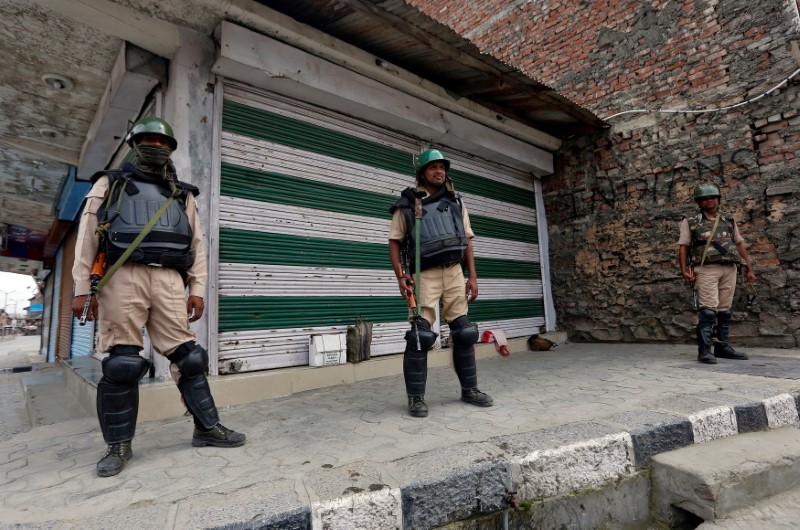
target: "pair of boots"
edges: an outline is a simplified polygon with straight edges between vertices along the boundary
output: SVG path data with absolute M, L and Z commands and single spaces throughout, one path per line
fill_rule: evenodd
M 731 318 L 732 314 L 731 310 L 716 312 L 708 308 L 702 308 L 698 314 L 697 336 L 698 344 L 698 361 L 707 364 L 717 364 L 717 358 L 724 358 L 738 360 L 748 360 L 748 355 L 743 352 L 737 352 L 728 343 Z M 713 330 L 716 323 L 716 332 Z
M 99 422 L 108 449 L 97 465 L 97 474 L 101 477 L 113 476 L 121 472 L 132 457 L 132 439 L 134 438 L 139 404 L 139 382 L 150 367 L 149 361 L 139 356 L 139 345 L 115 345 L 110 349 L 109 356 L 102 361 L 103 376 L 98 383 L 96 404 Z M 205 373 L 208 362 L 207 352 L 192 340 L 181 345 L 168 358 L 177 365 L 181 373 L 178 387 L 189 410 L 193 415 L 195 426 L 192 442 L 193 446 L 237 447 L 245 444 L 245 436 L 221 425 Z
M 246 439 L 245 435 L 227 428 L 219 423 L 211 429 L 205 430 L 201 425 L 195 425 L 192 441 L 194 447 L 212 446 L 217 447 L 239 447 L 244 445 Z M 133 455 L 132 448 L 132 441 L 109 443 L 106 453 L 97 464 L 97 473 L 99 477 L 107 477 L 119 474 Z
M 461 394 L 461 400 L 472 405 L 483 407 L 489 407 L 493 405 L 493 399 L 487 394 L 475 387 L 470 389 L 462 389 Z M 408 409 L 409 415 L 416 417 L 426 417 L 428 414 L 428 408 L 424 400 L 424 395 L 413 396 L 408 395 Z
M 427 353 L 435 341 L 437 336 L 431 329 L 430 323 L 424 319 L 419 319 L 405 335 L 407 345 L 403 360 L 404 377 L 408 398 L 408 413 L 414 417 L 427 417 L 428 407 L 424 400 L 427 374 Z M 462 316 L 450 322 L 451 338 L 453 346 L 453 364 L 461 386 L 461 400 L 474 406 L 488 407 L 493 405 L 493 399 L 478 389 L 474 345 L 478 337 L 477 326 L 469 322 L 466 316 Z M 416 336 L 419 336 L 419 350 L 417 346 Z

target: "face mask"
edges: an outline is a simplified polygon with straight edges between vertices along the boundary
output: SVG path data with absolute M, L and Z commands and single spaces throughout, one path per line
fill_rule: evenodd
M 139 145 L 134 145 L 134 150 L 139 160 L 145 164 L 158 167 L 164 166 L 167 162 L 172 152 L 172 150 L 166 147 L 162 147 L 137 144 Z

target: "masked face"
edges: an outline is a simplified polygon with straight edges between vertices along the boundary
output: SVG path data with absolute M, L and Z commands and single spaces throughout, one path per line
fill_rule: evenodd
M 145 134 L 134 144 L 133 148 L 140 161 L 148 165 L 159 167 L 164 166 L 171 156 L 172 150 L 169 146 L 168 139 L 158 134 Z

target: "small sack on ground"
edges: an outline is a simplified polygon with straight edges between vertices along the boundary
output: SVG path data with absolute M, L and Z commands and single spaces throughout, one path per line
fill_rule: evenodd
M 546 351 L 558 345 L 556 343 L 544 337 L 538 335 L 532 335 L 528 340 L 528 346 L 531 351 Z
M 371 345 L 373 322 L 366 322 L 360 318 L 357 318 L 354 326 L 348 326 L 346 336 L 347 361 L 353 363 L 361 362 L 370 359 L 371 353 Z

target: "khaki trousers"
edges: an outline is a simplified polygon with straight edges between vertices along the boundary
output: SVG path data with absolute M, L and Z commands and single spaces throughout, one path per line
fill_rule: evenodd
M 698 292 L 698 303 L 701 308 L 705 307 L 720 312 L 730 309 L 732 305 L 737 279 L 737 268 L 735 264 L 707 264 L 696 269 L 697 275 L 696 285 Z
M 455 264 L 444 267 L 435 267 L 421 271 L 418 302 L 421 316 L 433 325 L 436 320 L 436 308 L 440 300 L 442 304 L 442 316 L 448 323 L 461 316 L 467 315 L 468 307 L 467 299 L 465 295 L 465 281 L 461 264 Z
M 177 270 L 127 262 L 114 274 L 98 296 L 99 318 L 98 350 L 107 353 L 115 345 L 136 345 L 143 348 L 142 327 L 146 328 L 153 346 L 162 355 L 170 355 L 180 344 L 197 339 L 189 327 L 186 292 L 182 278 Z

